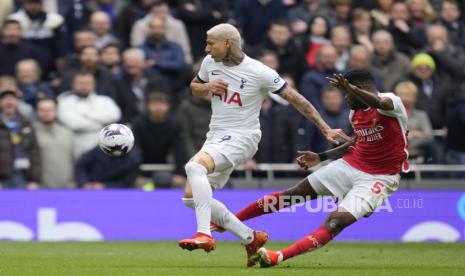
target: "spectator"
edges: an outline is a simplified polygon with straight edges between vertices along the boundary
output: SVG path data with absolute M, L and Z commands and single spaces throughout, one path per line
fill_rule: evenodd
M 46 13 L 43 9 L 42 0 L 24 0 L 19 11 L 9 16 L 9 19 L 17 20 L 21 24 L 22 30 L 22 35 L 23 39 L 30 42 L 36 47 L 38 54 L 38 61 L 41 66 L 42 72 L 42 78 L 51 78 L 51 73 L 55 70 L 60 71 L 63 67 L 66 48 L 66 41 L 64 29 L 64 20 L 61 15 L 54 13 Z
M 228 18 L 228 2 L 225 0 L 178 0 L 177 17 L 185 23 L 189 35 L 190 47 L 192 50 L 193 59 L 196 60 L 204 56 L 204 44 L 206 40 L 206 31 L 215 25 L 221 23 L 226 22 Z M 236 3 L 236 5 L 240 5 L 240 3 Z M 267 27 L 264 31 L 266 32 Z
M 35 60 L 31 59 L 27 59 L 19 62 L 16 67 L 16 74 L 18 82 L 17 85 L 22 95 L 22 100 L 34 107 L 36 107 L 36 103 L 39 98 L 48 97 L 54 98 L 55 94 L 52 88 L 49 83 L 40 81 L 40 77 L 41 73 L 39 65 Z
M 100 50 L 104 48 L 107 44 L 113 44 L 120 45 L 119 39 L 114 36 L 111 32 L 112 25 L 109 17 L 107 13 L 100 11 L 96 11 L 91 15 L 89 24 L 90 28 L 96 36 L 95 47 Z
M 18 97 L 18 113 L 24 118 L 25 118 L 30 121 L 34 121 L 35 119 L 35 114 L 34 109 L 32 106 L 20 99 L 22 94 L 22 92 L 18 89 L 17 85 L 16 80 L 14 77 L 8 76 L 0 76 L 0 91 L 10 90 L 15 92 L 17 97 Z
M 115 87 L 112 75 L 110 71 L 105 68 L 100 62 L 99 54 L 97 48 L 93 46 L 87 46 L 81 50 L 79 58 L 79 63 L 78 67 L 70 68 L 64 72 L 62 82 L 59 91 L 61 93 L 70 89 L 72 81 L 76 72 L 83 71 L 87 72 L 93 75 L 96 81 L 96 92 L 101 95 L 105 95 L 110 97 L 114 99 L 116 98 L 115 91 Z
M 317 0 L 305 0 L 295 7 L 291 8 L 288 13 L 288 16 L 290 24 L 290 28 L 293 34 L 296 35 L 304 34 L 308 28 L 308 23 L 311 19 L 313 17 L 317 14 L 324 15 L 325 17 L 329 14 L 329 10 L 327 4 L 321 1 Z
M 5 20 L 14 10 L 14 0 L 3 0 L 5 1 L 0 1 L 0 26 L 1 28 Z
M 341 128 L 346 133 L 351 133 L 350 121 L 348 120 L 349 116 L 349 112 L 347 106 L 344 101 L 344 99 L 340 91 L 333 87 L 327 86 L 322 89 L 321 98 L 322 107 L 321 107 L 320 112 L 321 116 L 328 124 L 332 128 Z M 297 143 L 297 150 L 306 150 L 310 149 L 315 152 L 321 152 L 330 148 L 331 146 L 324 137 L 312 123 L 302 117 L 301 118 L 299 124 Z
M 37 51 L 33 46 L 28 43 L 21 40 L 21 26 L 18 21 L 12 20 L 6 20 L 3 25 L 1 33 L 0 52 L 0 76 L 6 75 L 13 76 L 15 75 L 15 67 L 18 62 L 23 59 L 37 59 L 38 55 Z
M 349 61 L 351 42 L 351 38 L 350 33 L 348 28 L 344 26 L 336 26 L 331 29 L 331 43 L 335 48 L 337 52 L 338 56 L 335 66 L 338 71 L 345 71 L 347 67 L 348 59 Z
M 437 16 L 433 8 L 428 0 L 407 0 L 406 3 L 409 9 L 412 18 L 417 28 L 422 29 L 424 29 L 428 23 L 433 22 L 435 21 Z
M 374 32 L 372 38 L 374 47 L 374 51 L 372 61 L 373 67 L 379 70 L 384 81 L 383 85 L 386 91 L 391 91 L 397 83 L 404 79 L 408 74 L 410 61 L 408 57 L 396 50 L 392 36 L 390 33 L 384 30 L 379 30 Z
M 423 163 L 425 160 L 425 149 L 433 142 L 433 135 L 431 123 L 426 112 L 421 110 L 416 109 L 415 105 L 416 105 L 418 89 L 413 82 L 405 81 L 397 84 L 394 90 L 395 94 L 401 98 L 408 115 L 408 126 L 409 134 L 408 132 L 409 148 L 409 158 L 413 160 L 417 163 Z
M 209 129 L 209 125 L 211 114 L 211 94 L 204 98 L 195 97 L 188 93 L 179 106 L 177 113 L 178 120 L 181 125 L 181 132 L 182 140 L 184 143 L 186 151 L 186 156 L 194 156 L 201 148 L 205 140 L 205 136 Z
M 74 51 L 68 54 L 65 59 L 65 63 L 63 71 L 69 70 L 74 68 L 78 68 L 80 63 L 80 53 L 84 48 L 89 47 L 95 47 L 96 41 L 96 35 L 92 31 L 88 30 L 79 30 L 74 33 Z
M 449 41 L 456 47 L 465 47 L 465 26 L 464 21 L 460 19 L 461 13 L 458 1 L 454 0 L 444 0 L 442 3 L 440 15 L 440 23 L 447 29 L 448 33 Z
M 377 69 L 373 67 L 371 63 L 372 55 L 370 51 L 366 47 L 362 45 L 357 45 L 351 48 L 348 65 L 350 69 L 366 69 L 370 70 L 375 80 L 376 86 L 379 91 L 384 91 L 383 79 L 381 74 Z
M 153 17 L 160 17 L 165 19 L 166 25 L 166 39 L 173 42 L 178 43 L 182 48 L 184 53 L 186 64 L 192 64 L 193 60 L 189 38 L 184 23 L 180 20 L 173 17 L 171 13 L 170 9 L 168 5 L 165 1 L 157 1 L 151 9 L 151 13 L 136 22 L 133 27 L 131 33 L 131 46 L 137 47 L 143 44 L 149 34 L 149 23 Z
M 306 49 L 306 58 L 308 66 L 312 67 L 316 67 L 316 57 L 319 50 L 322 46 L 330 44 L 329 37 L 329 33 L 330 27 L 328 21 L 322 16 L 317 15 L 309 22 L 308 37 L 308 41 Z
M 166 39 L 166 31 L 165 20 L 160 17 L 154 17 L 150 23 L 150 32 L 149 36 L 144 44 L 141 48 L 144 50 L 146 59 L 152 71 L 163 75 L 168 80 L 170 85 L 173 85 L 176 78 L 180 71 L 184 68 L 185 64 L 184 55 L 181 47 L 176 43 Z
M 279 74 L 289 74 L 299 82 L 302 72 L 306 70 L 306 64 L 303 59 L 304 55 L 302 49 L 293 38 L 290 30 L 285 20 L 276 20 L 271 23 L 266 40 L 261 46 L 260 49 L 267 49 L 277 53 L 279 60 Z
M 367 10 L 361 8 L 357 8 L 353 10 L 352 19 L 352 25 L 351 23 L 352 31 L 352 39 L 354 44 L 359 44 L 365 46 L 371 53 L 374 48 L 370 38 L 373 24 L 370 14 Z
M 40 166 L 39 151 L 34 130 L 30 122 L 18 113 L 18 99 L 15 91 L 8 90 L 0 92 L 0 183 L 3 188 L 17 188 L 38 189 L 38 184 L 40 177 Z
M 392 6 L 390 23 L 388 28 L 390 33 L 392 34 L 397 48 L 399 51 L 411 57 L 415 52 L 426 44 L 426 38 L 425 34 L 424 29 L 418 29 L 413 22 L 410 17 L 409 11 L 407 5 L 403 2 L 395 2 Z
M 332 0 L 331 2 L 333 9 L 334 13 L 330 18 L 331 27 L 332 26 L 337 26 L 341 25 L 344 26 L 349 26 L 350 18 L 352 11 L 352 1 L 350 0 Z
M 136 148 L 132 149 L 128 154 L 117 158 L 107 155 L 98 147 L 94 147 L 94 148 L 82 155 L 76 165 L 76 171 L 78 186 L 87 190 L 100 190 L 110 188 L 131 188 L 135 187 L 135 182 L 138 174 L 141 161 L 140 151 Z
M 122 71 L 121 64 L 121 55 L 119 46 L 115 44 L 109 44 L 104 47 L 104 48 L 100 50 L 100 59 L 103 66 L 109 71 L 110 71 L 113 77 L 117 77 L 121 75 Z
M 322 106 L 321 101 L 321 96 L 322 88 L 329 85 L 329 81 L 325 78 L 337 73 L 342 73 L 335 68 L 335 64 L 338 57 L 336 50 L 333 46 L 328 45 L 321 48 L 318 54 L 319 65 L 318 67 L 322 69 L 310 70 L 306 73 L 304 75 L 300 84 L 300 93 L 314 105 L 317 109 L 321 109 Z
M 389 26 L 390 16 L 390 11 L 391 11 L 394 0 L 377 0 L 377 6 L 376 8 L 371 10 L 370 13 L 374 21 L 374 23 L 375 27 L 380 28 L 385 28 Z
M 446 76 L 442 76 L 435 72 L 436 66 L 432 57 L 425 53 L 421 53 L 414 56 L 411 64 L 412 72 L 410 75 L 410 80 L 415 83 L 418 89 L 418 100 L 416 105 L 418 109 L 426 111 L 431 122 L 434 130 L 444 130 L 445 122 L 445 115 L 447 111 L 447 101 L 456 89 L 455 85 Z M 444 163 L 445 142 L 443 138 L 436 136 L 434 139 L 432 144 L 428 151 L 427 159 L 432 163 L 440 164 Z
M 447 98 L 452 94 L 453 88 L 448 85 L 448 79 L 436 72 L 436 64 L 433 58 L 429 55 L 425 53 L 421 53 L 414 56 L 411 63 L 411 70 L 410 79 L 417 87 L 418 91 L 418 95 L 416 107 L 427 112 L 432 125 L 433 129 L 442 129 L 445 125 L 445 118 L 447 102 Z
M 111 22 L 115 23 L 117 18 L 118 18 L 127 5 L 127 1 L 123 0 L 86 0 L 84 8 L 85 17 L 84 21 L 87 22 L 91 14 L 97 11 L 101 11 L 106 13 L 110 17 Z
M 465 85 L 462 81 L 462 85 L 455 96 L 449 103 L 448 109 L 446 117 L 446 123 L 448 131 L 446 141 L 446 162 L 449 164 L 465 164 L 465 140 L 463 136 L 465 127 Z M 463 178 L 465 176 L 462 172 L 459 176 Z
M 37 115 L 38 121 L 33 125 L 36 132 L 38 144 L 40 151 L 41 174 L 40 181 L 40 186 L 46 188 L 72 188 L 75 186 L 73 174 L 73 168 L 74 164 L 73 157 L 74 135 L 72 131 L 65 127 L 57 123 L 57 106 L 56 101 L 50 98 L 43 98 L 38 100 L 37 105 Z
M 167 83 L 164 78 L 153 72 L 145 69 L 145 63 L 144 52 L 138 48 L 130 48 L 123 53 L 123 71 L 121 77 L 117 81 L 117 102 L 122 112 L 122 116 L 121 121 L 124 123 L 133 123 L 135 119 L 146 111 L 148 93 L 155 91 L 160 91 L 168 94 L 170 90 Z
M 74 132 L 75 139 L 74 156 L 77 159 L 84 153 L 88 151 L 97 145 L 98 134 L 102 127 L 108 124 L 116 122 L 120 119 L 121 113 L 118 107 L 111 98 L 101 95 L 97 95 L 95 91 L 95 78 L 90 72 L 79 72 L 74 75 L 72 85 L 72 91 L 66 92 L 60 95 L 58 103 L 58 118 L 63 124 Z
M 437 24 L 435 25 L 430 25 L 427 30 L 427 38 L 428 42 L 427 51 L 433 58 L 436 64 L 436 69 L 440 75 L 446 74 L 453 79 L 460 82 L 465 76 L 464 63 L 465 65 L 465 54 L 464 50 L 449 43 L 447 29 L 441 25 Z
M 238 0 L 235 4 L 235 18 L 238 26 L 242 31 L 243 36 L 245 43 L 253 47 L 262 43 L 265 39 L 267 30 L 268 30 L 271 22 L 276 19 L 282 18 L 286 18 L 286 10 L 282 0 L 272 0 L 268 1 L 252 0 Z M 200 46 L 191 42 L 192 48 Z M 204 53 L 200 52 L 201 56 Z M 204 37 L 203 42 L 206 38 Z
M 121 40 L 123 49 L 125 49 L 130 46 L 131 32 L 136 22 L 146 17 L 155 4 L 159 2 L 159 0 L 134 0 L 130 1 L 126 1 L 127 5 L 123 8 L 118 17 L 115 23 L 113 30 L 116 36 Z M 138 44 L 133 46 L 139 46 Z
M 295 156 L 295 145 L 297 129 L 297 126 L 294 119 L 294 113 L 292 109 L 289 105 L 283 105 L 275 101 L 271 97 L 267 97 L 264 101 L 260 114 L 260 124 L 262 132 L 262 138 L 259 144 L 257 153 L 255 154 L 254 159 L 257 163 L 292 163 Z
M 164 164 L 168 164 L 168 155 L 171 153 L 174 157 L 175 169 L 168 179 L 165 183 L 156 183 L 157 186 L 168 187 L 172 185 L 176 187 L 182 187 L 185 183 L 186 179 L 183 175 L 184 164 L 187 159 L 181 134 L 181 126 L 169 113 L 170 108 L 168 98 L 165 94 L 159 93 L 150 93 L 148 100 L 148 113 L 139 118 L 135 123 L 133 129 L 137 144 L 142 151 L 143 163 Z M 155 178 L 161 177 L 155 174 Z

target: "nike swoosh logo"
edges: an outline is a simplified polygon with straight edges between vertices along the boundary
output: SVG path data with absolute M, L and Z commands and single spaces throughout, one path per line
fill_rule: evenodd
M 209 242 L 206 240 L 195 240 L 195 244 L 199 245 L 197 244 L 204 244 Z
M 213 72 L 210 73 L 213 75 L 221 75 L 221 73 Z

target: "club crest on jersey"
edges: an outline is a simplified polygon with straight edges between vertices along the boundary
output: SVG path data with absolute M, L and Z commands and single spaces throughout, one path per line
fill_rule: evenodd
M 241 79 L 241 82 L 240 89 L 243 89 L 245 84 L 247 81 L 245 79 Z
M 212 95 L 219 97 L 220 100 L 227 104 L 236 104 L 241 107 L 243 106 L 240 94 L 238 92 L 234 92 L 234 90 L 229 96 L 227 89 L 223 95 Z

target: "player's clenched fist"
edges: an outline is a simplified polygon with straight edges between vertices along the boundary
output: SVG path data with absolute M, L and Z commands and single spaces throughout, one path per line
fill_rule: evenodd
M 318 154 L 314 152 L 308 151 L 298 151 L 299 156 L 296 159 L 297 162 L 300 167 L 306 170 L 309 168 L 314 166 L 320 163 L 320 158 Z
M 224 81 L 219 79 L 215 80 L 214 80 L 208 83 L 208 91 L 214 95 L 216 95 L 220 96 L 224 94 L 227 91 L 228 85 L 229 84 Z

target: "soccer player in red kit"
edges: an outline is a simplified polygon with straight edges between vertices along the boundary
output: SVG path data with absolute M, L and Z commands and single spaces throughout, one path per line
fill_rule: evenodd
M 332 78 L 328 78 L 332 86 L 339 88 L 347 93 L 346 99 L 351 109 L 350 118 L 355 134 L 355 140 L 319 154 L 310 151 L 300 152 L 297 160 L 300 166 L 306 169 L 313 166 L 327 159 L 335 160 L 311 174 L 293 187 L 286 190 L 270 194 L 251 204 L 236 214 L 239 219 L 243 221 L 289 206 L 279 206 L 283 199 L 289 199 L 292 203 L 292 196 L 302 196 L 308 199 L 314 199 L 318 196 L 330 195 L 343 199 L 337 209 L 331 213 L 320 227 L 289 247 L 279 251 L 271 251 L 264 248 L 260 248 L 254 258 L 263 267 L 273 266 L 289 258 L 320 248 L 329 242 L 345 228 L 363 217 L 368 216 L 380 206 L 385 199 L 398 189 L 401 171 L 408 171 L 407 133 L 407 115 L 400 98 L 391 93 L 380 93 L 376 90 L 374 79 L 369 71 L 362 69 L 347 71 L 344 75 L 336 75 Z

